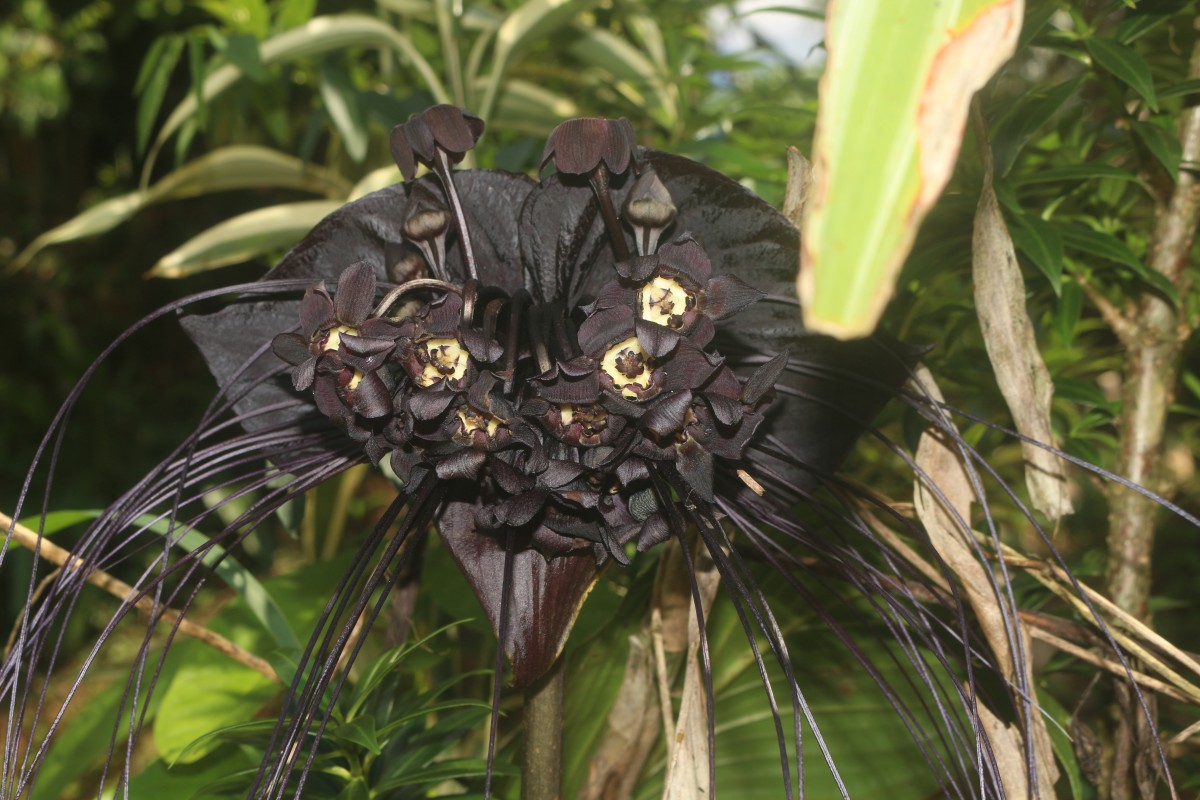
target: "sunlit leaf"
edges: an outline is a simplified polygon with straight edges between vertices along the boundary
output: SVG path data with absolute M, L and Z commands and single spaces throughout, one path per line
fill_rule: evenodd
M 827 66 L 821 85 L 814 156 L 814 187 L 806 209 L 798 288 L 809 327 L 844 338 L 869 334 L 892 293 L 896 275 L 910 248 L 921 220 L 948 181 L 960 145 L 970 97 L 1013 54 L 1022 21 L 1023 0 L 966 0 L 938 3 L 919 0 L 835 0 L 828 9 Z
M 316 8 L 316 0 L 282 0 L 277 7 L 274 26 L 277 31 L 285 31 L 302 25 L 312 17 Z
M 334 197 L 343 197 L 351 190 L 345 179 L 322 167 L 304 163 L 298 158 L 263 147 L 239 145 L 221 148 L 197 159 L 165 176 L 151 187 L 107 200 L 36 238 L 14 260 L 10 268 L 15 271 L 25 267 L 43 248 L 100 234 L 111 230 L 145 207 L 154 203 L 223 191 L 250 188 L 274 188 L 289 189 Z
M 595 4 L 596 0 L 527 0 L 506 18 L 496 33 L 491 72 L 488 76 L 485 91 L 478 112 L 485 120 L 489 119 L 494 108 L 502 83 L 513 60 L 530 44 L 543 39 L 556 30 L 566 25 L 581 11 Z
M 654 63 L 626 40 L 603 30 L 578 25 L 574 27 L 578 37 L 570 46 L 570 53 L 582 63 L 603 70 L 613 77 L 612 86 L 639 108 L 643 108 L 664 128 L 673 129 L 678 120 L 676 93 L 662 79 Z
M 220 653 L 195 641 L 176 642 L 168 655 L 167 664 L 172 671 L 156 699 L 159 712 L 154 729 L 154 741 L 161 756 L 169 761 L 193 763 L 221 745 L 221 738 L 208 735 L 214 731 L 253 719 L 258 709 L 280 691 L 281 687 L 250 668 L 231 661 Z M 263 583 L 295 629 L 307 630 L 312 626 L 341 572 L 337 563 L 324 562 L 267 579 Z M 240 599 L 229 604 L 206 626 L 252 652 L 269 653 L 276 648 Z
M 260 49 L 262 63 L 266 65 L 315 56 L 352 47 L 364 48 L 377 47 L 394 50 L 415 69 L 437 102 L 450 103 L 450 97 L 438 76 L 407 35 L 378 19 L 360 15 L 348 14 L 314 18 L 301 27 L 286 31 L 262 42 Z M 183 125 L 184 121 L 196 113 L 196 98 L 189 96 L 176 106 L 156 136 L 143 168 L 142 182 L 147 183 L 158 154 L 164 144 Z M 236 65 L 228 64 L 216 70 L 205 79 L 202 95 L 209 102 L 236 83 L 244 75 Z
M 334 201 L 308 201 L 273 206 L 245 213 L 224 221 L 196 236 L 160 259 L 149 272 L 147 276 L 176 278 L 219 267 L 243 262 L 291 246 L 300 240 L 318 222 L 344 204 Z
M 580 111 L 575 102 L 568 97 L 524 80 L 514 78 L 505 82 L 492 117 L 493 125 L 498 128 L 523 132 L 538 137 L 545 137 L 560 121 L 579 115 Z

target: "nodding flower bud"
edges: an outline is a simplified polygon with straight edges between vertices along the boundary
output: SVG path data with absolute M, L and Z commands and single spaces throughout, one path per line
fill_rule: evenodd
M 415 176 L 418 163 L 434 169 L 438 150 L 445 153 L 452 163 L 458 163 L 467 152 L 472 149 L 484 130 L 484 121 L 473 114 L 455 106 L 442 104 L 430 108 L 393 128 L 390 139 L 392 155 L 404 178 L 409 181 Z
M 639 254 L 644 256 L 655 252 L 660 237 L 665 228 L 675 219 L 677 209 L 667 189 L 653 169 L 648 169 L 640 175 L 631 188 L 622 210 L 625 220 L 634 228 Z
M 542 169 L 552 160 L 558 172 L 575 175 L 589 175 L 602 163 L 614 174 L 622 174 L 628 169 L 635 156 L 636 138 L 631 123 L 625 118 L 614 120 L 603 118 L 581 118 L 564 121 L 553 130 L 547 140 L 540 163 Z

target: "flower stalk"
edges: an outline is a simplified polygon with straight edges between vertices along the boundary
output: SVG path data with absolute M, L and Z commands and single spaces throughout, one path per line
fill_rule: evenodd
M 545 675 L 526 689 L 523 708 L 525 740 L 525 747 L 522 768 L 522 800 L 559 800 L 562 790 L 563 758 L 563 710 L 565 694 L 565 676 L 561 656 Z

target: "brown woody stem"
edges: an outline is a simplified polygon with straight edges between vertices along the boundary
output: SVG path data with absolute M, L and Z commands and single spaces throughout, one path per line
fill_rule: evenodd
M 1135 483 L 1163 492 L 1158 466 L 1162 463 L 1167 416 L 1177 381 L 1183 342 L 1188 332 L 1187 322 L 1169 300 L 1147 293 L 1123 315 L 1130 327 L 1121 336 L 1127 350 L 1122 389 L 1122 408 L 1117 472 Z M 1115 605 L 1139 619 L 1148 622 L 1152 559 L 1157 503 L 1120 486 L 1110 496 L 1107 584 Z M 1181 167 L 1173 192 L 1159 211 L 1147 265 L 1181 290 L 1200 214 L 1200 181 L 1192 169 Z M 1111 800 L 1126 800 L 1148 790 L 1136 774 L 1134 763 L 1154 739 L 1148 719 L 1129 702 L 1120 705 L 1122 720 L 1115 733 L 1110 791 Z M 1181 113 L 1178 123 L 1184 166 L 1200 161 L 1200 107 L 1190 106 Z M 1195 43 L 1190 62 L 1188 78 L 1200 78 L 1200 42 Z M 1154 713 L 1152 701 L 1147 700 L 1151 717 Z
M 1155 488 L 1156 467 L 1161 461 L 1166 419 L 1176 381 L 1186 324 L 1173 304 L 1157 295 L 1145 294 L 1131 316 L 1132 327 L 1122 390 L 1121 445 L 1117 472 L 1135 483 Z M 1142 620 L 1147 618 L 1156 502 L 1128 490 L 1118 489 L 1113 492 L 1110 508 L 1108 587 L 1115 604 Z M 1148 261 L 1150 267 L 1180 289 L 1200 214 L 1200 182 L 1193 171 L 1181 168 L 1175 189 L 1158 219 Z M 1183 163 L 1200 161 L 1200 106 L 1191 106 L 1181 114 L 1179 125 Z M 1188 77 L 1200 79 L 1200 42 L 1193 52 Z
M 522 800 L 559 800 L 562 792 L 562 754 L 564 675 L 561 656 L 546 674 L 525 691 L 524 724 L 525 746 L 522 779 Z

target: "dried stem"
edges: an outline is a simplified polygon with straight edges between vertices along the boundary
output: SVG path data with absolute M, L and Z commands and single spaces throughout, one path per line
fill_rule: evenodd
M 278 675 L 268 662 L 209 629 L 183 618 L 180 612 L 173 609 L 157 607 L 150 597 L 144 596 L 132 602 L 134 606 L 148 614 L 155 614 L 157 622 L 175 626 L 180 633 L 199 640 L 226 656 L 260 673 L 274 682 L 282 683 Z M 66 570 L 87 569 L 83 561 L 5 514 L 0 513 L 0 530 L 11 530 L 13 541 L 29 549 L 42 558 Z M 86 581 L 122 600 L 130 600 L 140 593 L 133 587 L 101 570 L 93 569 L 86 574 Z
M 522 776 L 522 800 L 561 800 L 562 782 L 562 758 L 564 675 L 561 656 L 546 674 L 526 690 L 524 708 L 525 749 Z

